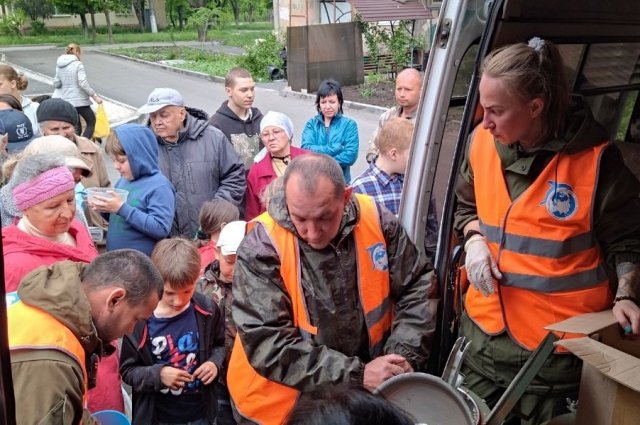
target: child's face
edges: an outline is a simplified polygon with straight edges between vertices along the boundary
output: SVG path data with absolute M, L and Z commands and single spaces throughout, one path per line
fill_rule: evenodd
M 120 174 L 124 178 L 130 181 L 134 179 L 131 171 L 130 166 L 127 155 L 110 155 L 112 160 L 115 168 Z
M 158 306 L 178 313 L 184 311 L 189 304 L 196 288 L 196 282 L 183 288 L 175 288 L 169 283 L 165 281 L 163 296 L 159 302 Z
M 224 282 L 233 282 L 233 277 L 236 261 L 236 254 L 230 255 L 222 255 L 220 250 L 221 249 L 217 248 L 217 252 L 219 261 L 220 269 L 220 276 Z
M 407 168 L 410 148 L 409 150 L 408 148 L 403 150 L 396 150 L 394 157 L 394 168 L 393 172 L 397 174 L 405 174 Z

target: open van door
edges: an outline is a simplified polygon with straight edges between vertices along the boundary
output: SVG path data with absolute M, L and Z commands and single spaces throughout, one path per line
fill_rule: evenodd
M 526 41 L 535 36 L 552 41 L 558 46 L 565 62 L 567 80 L 573 93 L 582 95 L 590 106 L 596 119 L 608 130 L 610 139 L 618 142 L 629 167 L 636 175 L 640 174 L 640 43 L 640 8 L 637 0 L 444 0 L 430 54 L 416 124 L 399 216 L 402 223 L 418 246 L 423 246 L 430 196 L 435 196 L 439 221 L 438 244 L 434 261 L 438 280 L 441 302 L 438 318 L 438 326 L 429 367 L 431 373 L 440 374 L 458 331 L 454 313 L 453 282 L 462 251 L 453 228 L 453 220 L 456 203 L 454 191 L 468 136 L 483 115 L 478 103 L 479 65 L 488 52 L 502 45 Z

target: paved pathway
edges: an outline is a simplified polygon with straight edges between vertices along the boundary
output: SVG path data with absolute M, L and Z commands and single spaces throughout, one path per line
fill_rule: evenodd
M 200 108 L 212 114 L 226 98 L 222 84 L 194 76 L 169 71 L 147 63 L 142 63 L 99 53 L 98 49 L 104 49 L 111 46 L 83 46 L 83 60 L 90 83 L 99 94 L 109 101 L 106 106 L 107 113 L 114 124 L 136 118 L 135 109 L 145 103 L 148 95 L 155 87 L 172 87 L 180 91 L 189 106 Z M 6 61 L 22 68 L 31 82 L 26 95 L 49 93 L 53 91 L 51 83 L 55 70 L 56 59 L 62 52 L 61 48 L 49 45 L 43 46 L 0 47 L 0 53 Z M 277 82 L 257 87 L 255 105 L 265 113 L 269 110 L 277 110 L 290 116 L 295 125 L 294 144 L 299 146 L 301 133 L 306 121 L 315 114 L 314 99 L 283 90 L 285 82 Z M 366 168 L 365 156 L 368 140 L 376 125 L 381 109 L 366 109 L 345 107 L 345 114 L 356 120 L 359 128 L 360 142 L 359 159 L 351 170 L 354 176 Z M 179 45 L 191 46 L 200 44 L 193 42 L 184 42 Z M 228 46 L 215 46 L 210 43 L 211 48 L 227 48 Z M 116 47 L 132 46 L 120 44 Z M 147 43 L 136 43 L 142 45 Z

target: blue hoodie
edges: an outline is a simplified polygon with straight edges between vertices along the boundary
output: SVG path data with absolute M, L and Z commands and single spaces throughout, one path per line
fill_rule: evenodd
M 157 242 L 167 237 L 171 229 L 175 213 L 175 191 L 171 183 L 160 171 L 158 164 L 158 144 L 155 136 L 149 128 L 136 124 L 126 124 L 118 127 L 114 130 L 127 156 L 133 178 L 131 181 L 123 177 L 118 180 L 114 187 L 129 191 L 127 202 L 115 213 L 109 214 L 109 226 L 106 245 L 108 250 L 127 248 L 136 249 L 150 256 Z

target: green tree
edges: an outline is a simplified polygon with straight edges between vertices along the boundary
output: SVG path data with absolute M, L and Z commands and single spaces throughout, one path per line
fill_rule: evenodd
M 198 8 L 192 13 L 187 22 L 188 27 L 196 29 L 198 34 L 198 40 L 202 42 L 202 48 L 204 51 L 204 44 L 210 23 L 211 23 L 221 16 L 221 10 L 214 6 L 209 7 L 202 7 Z
M 24 11 L 27 16 L 33 21 L 37 21 L 40 17 L 43 20 L 49 18 L 54 14 L 55 10 L 54 6 L 50 0 L 18 0 L 14 3 L 16 7 Z
M 188 0 L 166 0 L 166 12 L 173 29 L 176 29 L 176 19 L 178 24 L 178 28 L 181 32 L 183 30 L 184 24 L 187 18 L 186 14 L 190 9 L 190 5 Z

